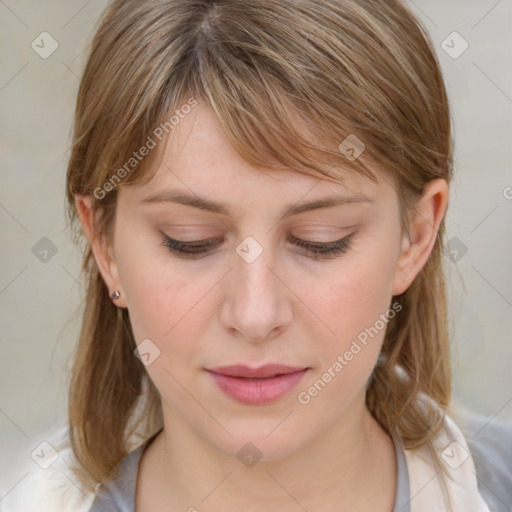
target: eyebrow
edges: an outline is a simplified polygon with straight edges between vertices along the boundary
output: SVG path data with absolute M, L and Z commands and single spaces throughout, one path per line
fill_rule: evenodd
M 142 200 L 141 203 L 145 204 L 150 203 L 175 203 L 193 207 L 217 214 L 229 216 L 231 212 L 228 203 L 212 201 L 187 192 L 174 190 L 166 190 L 154 194 Z M 371 203 L 375 202 L 363 193 L 359 193 L 352 196 L 331 196 L 299 204 L 295 203 L 286 207 L 282 214 L 281 219 L 308 211 L 324 208 L 356 203 Z

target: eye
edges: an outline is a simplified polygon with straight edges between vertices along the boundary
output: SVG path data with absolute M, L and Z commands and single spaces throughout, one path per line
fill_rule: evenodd
M 348 251 L 350 247 L 350 240 L 355 233 L 352 233 L 346 237 L 332 242 L 316 242 L 306 241 L 293 237 L 291 238 L 294 244 L 304 249 L 307 254 L 317 258 L 323 258 L 325 259 L 334 258 Z
M 174 239 L 162 233 L 164 237 L 162 244 L 168 248 L 172 252 L 186 258 L 191 258 L 198 257 L 208 252 L 223 240 L 214 238 L 190 242 L 186 242 Z
M 350 247 L 350 240 L 355 233 L 352 233 L 346 237 L 332 242 L 315 242 L 307 241 L 294 237 L 290 237 L 290 241 L 295 245 L 299 247 L 308 255 L 318 259 L 325 259 L 334 258 L 341 254 L 346 252 Z M 187 242 L 174 239 L 162 233 L 163 237 L 162 245 L 166 246 L 171 252 L 177 254 L 181 257 L 193 259 L 206 254 L 216 247 L 223 240 L 216 238 Z

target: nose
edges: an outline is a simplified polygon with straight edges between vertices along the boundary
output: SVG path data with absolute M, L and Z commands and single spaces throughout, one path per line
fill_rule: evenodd
M 279 271 L 271 252 L 262 247 L 263 251 L 254 260 L 250 256 L 250 252 L 259 249 L 252 246 L 249 251 L 245 253 L 242 243 L 234 257 L 234 267 L 227 277 L 228 284 L 221 309 L 221 321 L 225 328 L 240 339 L 252 342 L 259 342 L 274 338 L 283 332 L 291 322 L 293 315 L 291 293 Z

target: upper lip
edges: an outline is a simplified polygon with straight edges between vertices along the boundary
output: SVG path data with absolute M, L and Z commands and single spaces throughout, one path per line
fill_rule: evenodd
M 305 367 L 294 367 L 277 364 L 268 364 L 255 369 L 244 365 L 236 364 L 238 365 L 223 366 L 210 369 L 208 370 L 215 373 L 233 377 L 256 378 L 264 378 L 271 377 L 282 374 L 287 374 L 292 373 L 306 369 Z

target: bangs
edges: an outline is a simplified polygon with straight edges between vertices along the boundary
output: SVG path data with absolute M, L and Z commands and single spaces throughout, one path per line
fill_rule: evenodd
M 108 210 L 115 207 L 118 186 L 149 182 L 161 164 L 166 144 L 182 117 L 189 114 L 199 101 L 211 109 L 231 144 L 243 160 L 264 172 L 287 169 L 339 184 L 353 171 L 375 181 L 386 172 L 400 195 L 402 216 L 428 180 L 442 176 L 450 178 L 449 141 L 438 133 L 448 133 L 448 116 L 429 117 L 428 113 L 444 108 L 445 95 L 440 75 L 430 72 L 437 67 L 427 42 L 419 37 L 418 26 L 398 7 L 374 11 L 369 6 L 351 2 L 330 5 L 330 11 L 321 10 L 314 2 L 268 2 L 252 5 L 236 0 L 228 2 L 113 2 L 103 21 L 108 31 L 100 27 L 80 86 L 75 133 L 79 133 L 69 165 L 68 199 L 71 204 L 75 194 L 95 195 L 95 206 Z M 412 29 L 418 34 L 417 47 L 404 49 L 396 45 L 396 33 Z M 435 92 L 440 91 L 441 105 L 436 101 Z M 430 68 L 417 62 L 421 60 L 432 63 Z M 106 212 L 105 218 L 112 218 L 113 213 Z

